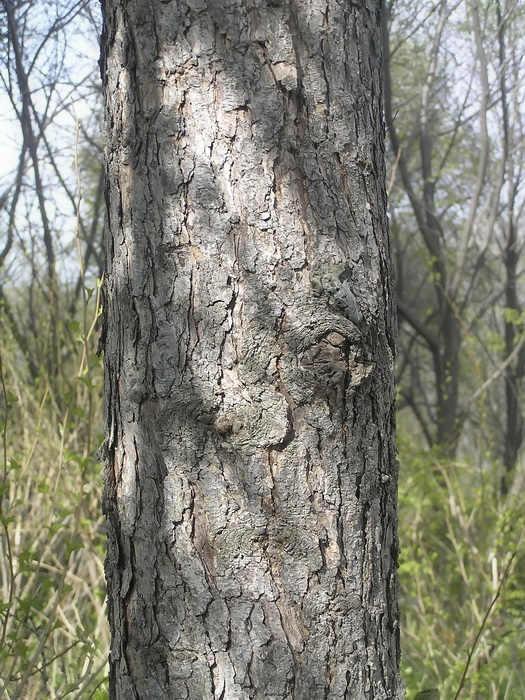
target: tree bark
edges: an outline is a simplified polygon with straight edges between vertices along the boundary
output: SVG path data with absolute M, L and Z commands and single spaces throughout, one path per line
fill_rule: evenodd
M 395 314 L 385 197 L 379 0 L 358 3 L 297 0 L 245 2 L 105 0 L 102 68 L 105 82 L 107 143 L 106 164 L 108 212 L 105 339 L 107 450 L 105 505 L 110 535 L 106 565 L 111 630 L 110 693 L 111 699 L 391 699 L 400 697 L 397 591 L 395 400 L 393 381 Z

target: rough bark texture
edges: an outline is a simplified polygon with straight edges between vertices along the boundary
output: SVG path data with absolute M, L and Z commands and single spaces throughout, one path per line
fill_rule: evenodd
M 396 561 L 397 557 L 393 366 L 395 317 L 384 188 L 379 1 L 181 0 L 106 0 L 103 66 L 106 93 L 108 218 L 106 302 L 107 458 L 105 509 L 109 521 L 108 602 L 112 635 L 110 689 L 112 699 L 337 700 L 400 698 Z

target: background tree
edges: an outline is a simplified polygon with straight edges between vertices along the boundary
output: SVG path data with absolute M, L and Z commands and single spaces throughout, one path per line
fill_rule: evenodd
M 384 16 L 385 53 L 388 57 L 386 73 L 386 112 L 393 162 L 390 208 L 398 272 L 398 304 L 401 320 L 401 361 L 399 365 L 401 408 L 409 406 L 426 441 L 454 455 L 466 425 L 480 426 L 480 409 L 491 411 L 483 417 L 495 458 L 502 457 L 509 479 L 524 435 L 519 398 L 524 361 L 523 350 L 515 347 L 520 338 L 518 319 L 522 308 L 517 280 L 520 243 L 517 233 L 517 216 L 523 204 L 521 168 L 517 167 L 523 147 L 520 99 L 523 87 L 519 29 L 524 19 L 516 3 L 454 3 L 442 2 L 391 4 Z M 492 333 L 504 335 L 505 343 L 495 354 Z M 492 402 L 480 405 L 474 399 L 489 393 Z M 419 71 L 413 71 L 413 57 L 418 56 Z M 478 373 L 466 370 L 468 364 L 477 366 Z M 494 378 L 485 386 L 486 376 Z
M 386 66 L 386 115 L 390 144 L 390 214 L 395 251 L 400 328 L 399 397 L 401 434 L 400 527 L 403 542 L 400 575 L 405 680 L 412 693 L 422 685 L 438 685 L 445 697 L 520 698 L 523 694 L 523 648 L 520 631 L 524 528 L 520 495 L 523 483 L 522 440 L 523 331 L 519 225 L 523 206 L 523 116 L 523 9 L 516 2 L 438 2 L 390 3 L 384 19 Z
M 69 0 L 55 2 L 2 0 L 0 4 L 1 48 L 4 58 L 0 74 L 2 103 L 11 107 L 3 136 L 4 170 L 1 182 L 0 220 L 4 234 L 0 249 L 0 295 L 4 316 L 35 381 L 46 370 L 48 376 L 62 377 L 62 364 L 65 359 L 61 328 L 64 317 L 75 312 L 82 293 L 84 271 L 91 281 L 102 275 L 101 238 L 103 214 L 102 193 L 101 145 L 92 136 L 97 128 L 89 114 L 97 114 L 96 100 L 101 91 L 85 46 L 97 28 L 89 3 Z M 92 165 L 95 183 L 83 182 L 87 197 L 82 199 L 78 176 L 81 167 L 86 179 L 90 170 L 89 161 Z M 82 260 L 81 273 L 76 260 L 79 253 Z M 61 392 L 60 380 L 55 388 Z
M 110 697 L 400 698 L 396 570 L 396 468 L 392 374 L 395 313 L 385 207 L 381 75 L 380 3 L 315 5 L 309 2 L 197 4 L 110 0 L 105 3 L 104 70 L 108 147 L 106 156 L 108 205 L 106 342 L 107 477 L 105 507 L 109 522 L 108 599 L 112 635 Z
M 0 696 L 22 700 L 91 697 L 105 677 L 108 632 L 106 623 L 103 566 L 104 537 L 100 504 L 100 469 L 96 459 L 101 429 L 101 368 L 95 353 L 98 341 L 99 291 L 96 281 L 101 269 L 102 194 L 100 145 L 91 137 L 100 91 L 95 71 L 97 54 L 96 21 L 86 2 L 5 0 L 0 3 L 0 193 L 0 579 Z

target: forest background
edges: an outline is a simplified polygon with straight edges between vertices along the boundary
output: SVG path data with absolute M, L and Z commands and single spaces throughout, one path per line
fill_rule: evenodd
M 515 700 L 525 697 L 525 555 L 524 461 L 525 291 L 522 260 L 525 193 L 525 3 L 511 0 L 391 0 L 384 11 L 385 99 L 389 177 L 389 211 L 398 290 L 399 348 L 397 369 L 400 477 L 400 566 L 403 672 L 409 698 L 421 687 L 439 687 L 443 698 Z M 100 461 L 102 366 L 98 351 L 104 228 L 100 77 L 97 69 L 100 9 L 96 0 L 0 0 L 0 527 L 0 696 L 12 699 L 105 698 L 105 666 L 108 643 L 104 587 L 105 528 L 100 505 L 102 482 Z

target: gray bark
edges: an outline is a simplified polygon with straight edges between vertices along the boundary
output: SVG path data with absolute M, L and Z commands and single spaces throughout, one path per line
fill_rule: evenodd
M 111 630 L 110 691 L 112 699 L 336 700 L 400 698 L 396 571 L 396 465 L 393 370 L 395 316 L 384 185 L 379 0 L 358 2 L 233 0 L 228 4 L 205 0 L 105 0 L 102 68 L 105 79 L 107 142 L 106 164 L 108 205 L 105 360 L 106 366 L 107 457 L 105 507 L 110 532 L 106 566 Z

